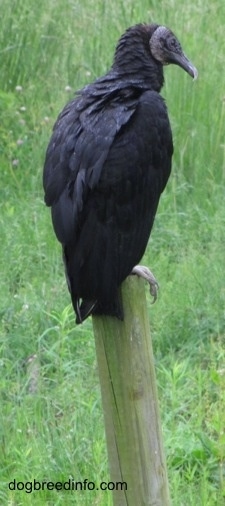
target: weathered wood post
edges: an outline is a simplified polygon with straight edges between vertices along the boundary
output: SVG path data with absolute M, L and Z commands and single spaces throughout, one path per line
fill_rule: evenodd
M 127 487 L 123 485 L 123 490 L 114 490 L 113 494 L 114 506 L 170 506 L 170 501 L 166 466 L 163 449 L 161 427 L 158 403 L 154 362 L 147 309 L 144 281 L 136 276 L 129 276 L 122 286 L 122 296 L 125 318 L 123 322 L 111 317 L 101 316 L 93 316 L 93 323 L 105 421 L 106 436 L 109 460 L 110 478 L 113 482 L 127 482 Z

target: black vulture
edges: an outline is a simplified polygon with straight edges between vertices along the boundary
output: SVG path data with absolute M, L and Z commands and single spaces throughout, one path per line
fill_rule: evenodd
M 148 277 L 155 296 L 157 282 L 145 268 L 136 267 L 144 254 L 153 224 L 160 196 L 169 178 L 173 151 L 172 135 L 165 102 L 159 93 L 164 83 L 163 65 L 176 64 L 193 77 L 197 78 L 197 70 L 183 53 L 180 43 L 170 29 L 156 24 L 138 24 L 127 29 L 118 41 L 112 66 L 106 74 L 77 92 L 76 97 L 66 105 L 56 121 L 46 154 L 43 178 L 46 205 L 51 207 L 53 224 L 56 236 L 62 245 L 66 276 L 76 317 L 76 322 L 80 323 L 92 313 L 111 315 L 123 320 L 123 310 L 120 298 L 119 288 L 122 282 L 132 271 Z

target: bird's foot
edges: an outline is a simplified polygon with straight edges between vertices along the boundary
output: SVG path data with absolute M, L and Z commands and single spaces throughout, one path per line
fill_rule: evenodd
M 152 303 L 154 303 L 155 302 L 157 298 L 157 294 L 159 286 L 157 281 L 153 274 L 146 266 L 136 265 L 132 270 L 131 274 L 135 274 L 145 279 L 149 283 L 150 287 L 150 294 L 152 295 L 153 299 Z

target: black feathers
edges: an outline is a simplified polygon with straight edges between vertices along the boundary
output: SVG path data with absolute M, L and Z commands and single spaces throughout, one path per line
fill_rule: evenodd
M 86 86 L 64 109 L 58 118 L 47 150 L 44 171 L 45 202 L 52 208 L 53 225 L 58 239 L 62 244 L 67 280 L 78 324 L 91 313 L 95 312 L 117 316 L 122 319 L 123 315 L 118 289 L 120 285 L 143 256 L 153 224 L 160 196 L 167 182 L 170 173 L 173 148 L 171 132 L 166 107 L 163 100 L 158 93 L 163 83 L 163 64 L 174 58 L 165 51 L 165 61 L 161 61 L 164 44 L 163 34 L 167 38 L 174 35 L 168 29 L 154 25 L 137 25 L 128 30 L 119 41 L 112 68 L 107 75 Z M 195 69 L 180 50 L 179 57 L 181 66 L 193 76 Z M 151 51 L 151 38 L 154 33 L 153 55 Z M 160 28 L 160 43 L 157 39 L 157 32 Z

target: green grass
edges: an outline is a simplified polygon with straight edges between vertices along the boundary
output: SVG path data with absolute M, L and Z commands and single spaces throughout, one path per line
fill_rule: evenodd
M 49 212 L 44 205 L 41 179 L 44 154 L 56 115 L 75 90 L 106 71 L 110 65 L 116 41 L 126 27 L 136 22 L 154 20 L 171 27 L 180 39 L 185 51 L 199 70 L 199 80 L 194 83 L 177 68 L 165 68 L 166 83 L 163 94 L 166 98 L 174 135 L 175 151 L 172 177 L 161 201 L 145 261 L 154 271 L 160 284 L 159 300 L 149 310 L 154 346 L 164 438 L 173 506 L 223 506 L 225 496 L 225 291 L 224 284 L 225 218 L 224 193 L 225 171 L 224 117 L 225 113 L 224 36 L 225 5 L 223 0 L 187 2 L 170 0 L 158 3 L 154 0 L 105 2 L 99 0 L 38 2 L 22 0 L 2 1 L 0 44 L 1 65 L 0 82 L 1 143 L 0 226 L 1 233 L 0 354 L 0 503 L 4 505 L 112 505 L 110 492 L 90 491 L 77 492 L 47 491 L 29 493 L 9 491 L 7 483 L 15 478 L 19 481 L 41 480 L 58 481 L 82 481 L 86 478 L 96 483 L 109 480 L 101 403 L 91 320 L 76 328 L 64 277 L 60 250 L 51 228 Z

